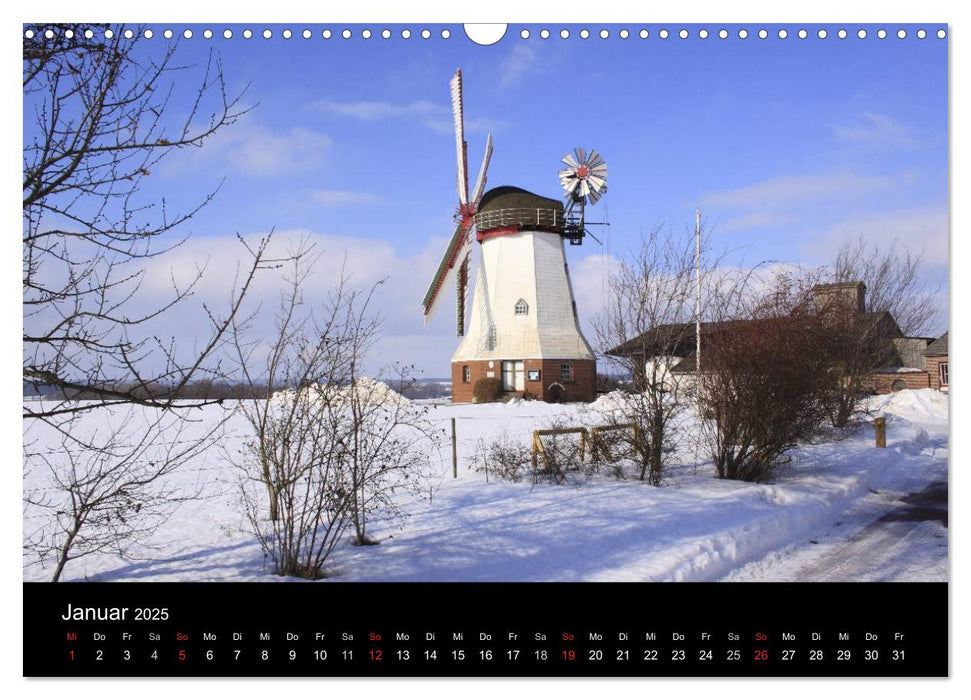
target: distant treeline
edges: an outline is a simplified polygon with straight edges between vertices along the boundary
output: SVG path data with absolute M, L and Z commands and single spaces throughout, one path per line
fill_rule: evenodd
M 216 400 L 265 399 L 269 390 L 266 385 L 253 386 L 248 384 L 223 381 L 197 381 L 177 390 L 173 388 L 159 385 L 139 386 L 123 383 L 108 385 L 105 389 L 129 392 L 140 398 L 195 400 L 211 401 Z M 411 400 L 451 398 L 451 383 L 446 380 L 437 379 L 402 381 L 396 380 L 384 380 L 392 389 Z M 41 398 L 59 400 L 90 400 L 104 397 L 91 392 L 66 390 L 44 385 L 40 386 L 24 382 L 22 395 L 26 398 Z M 604 393 L 620 389 L 630 389 L 630 379 L 622 376 L 599 374 L 597 380 L 597 393 Z M 275 392 L 284 387 L 276 387 Z
M 162 385 L 137 386 L 132 384 L 120 383 L 104 386 L 106 390 L 130 393 L 136 397 L 147 399 L 214 400 L 262 399 L 267 397 L 269 389 L 266 385 L 254 385 L 224 381 L 200 381 L 191 383 L 179 389 Z M 403 382 L 395 380 L 386 382 L 391 388 L 411 400 L 442 398 L 451 396 L 451 383 L 439 381 L 417 381 Z M 26 398 L 40 398 L 56 400 L 84 400 L 103 399 L 105 395 L 90 391 L 79 391 L 32 384 L 24 382 L 22 395 Z M 275 387 L 275 392 L 285 387 Z

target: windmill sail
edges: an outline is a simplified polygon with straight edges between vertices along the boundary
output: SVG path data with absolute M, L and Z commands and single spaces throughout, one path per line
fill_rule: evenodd
M 457 163 L 457 186 L 459 198 L 459 221 L 422 301 L 425 328 L 439 300 L 451 274 L 455 276 L 456 294 L 457 336 L 465 335 L 465 318 L 469 292 L 472 233 L 474 226 L 476 208 L 483 195 L 493 148 L 491 132 L 487 137 L 485 152 L 473 192 L 470 199 L 468 180 L 467 149 L 464 134 L 462 79 L 461 70 L 457 70 L 450 82 L 450 90 L 455 130 Z
M 467 252 L 463 257 L 456 274 L 456 323 L 457 335 L 462 337 L 465 333 L 465 320 L 469 286 L 469 273 L 471 253 Z
M 464 125 L 462 83 L 461 70 L 457 70 L 450 83 L 451 98 L 456 139 L 457 161 L 457 182 L 459 198 L 462 205 L 468 205 L 468 186 L 467 163 L 466 144 L 464 136 Z
M 487 136 L 486 148 L 485 152 L 471 200 L 473 207 L 477 207 L 482 197 L 487 179 L 486 173 L 490 162 L 493 149 L 492 135 L 490 132 Z
M 459 255 L 459 250 L 464 245 L 463 226 L 461 221 L 457 226 L 442 257 L 436 272 L 431 281 L 422 302 L 424 319 L 426 327 L 429 318 L 436 306 L 449 274 L 452 270 Z

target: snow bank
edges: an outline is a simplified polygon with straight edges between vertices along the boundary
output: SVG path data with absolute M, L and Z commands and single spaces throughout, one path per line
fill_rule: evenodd
M 693 411 L 679 416 L 679 439 L 664 488 L 656 488 L 638 481 L 595 476 L 581 488 L 496 481 L 470 469 L 477 442 L 507 435 L 528 445 L 530 432 L 554 419 L 591 427 L 622 405 L 623 395 L 611 393 L 586 406 L 528 401 L 506 404 L 429 406 L 426 418 L 447 435 L 451 417 L 456 419 L 459 470 L 453 479 L 450 450 L 430 450 L 442 476 L 427 488 L 425 499 L 413 496 L 398 504 L 409 516 L 402 525 L 375 518 L 373 535 L 383 541 L 380 547 L 339 546 L 331 561 L 340 581 L 714 581 L 789 548 L 803 545 L 846 522 L 848 515 L 868 504 L 874 508 L 947 478 L 948 430 L 947 398 L 937 392 L 921 389 L 872 398 L 868 408 L 894 417 L 888 426 L 888 449 L 874 448 L 872 425 L 841 434 L 838 441 L 802 446 L 770 485 L 718 480 L 696 438 L 700 427 Z M 245 530 L 235 504 L 232 464 L 213 451 L 193 470 L 180 474 L 187 491 L 196 489 L 201 473 L 209 479 L 204 500 L 188 503 L 130 560 L 107 554 L 83 558 L 71 564 L 65 574 L 70 580 L 278 580 L 264 568 L 259 546 Z M 362 379 L 356 388 L 394 404 L 408 401 L 379 381 Z M 232 452 L 246 435 L 244 424 L 229 425 L 223 452 Z M 48 576 L 39 564 L 24 567 L 25 580 L 42 580 Z M 206 407 L 204 422 L 223 418 L 220 407 Z M 80 420 L 104 420 L 92 412 Z M 26 474 L 25 487 L 36 475 Z
M 338 387 L 323 385 L 316 385 L 299 389 L 286 389 L 274 393 L 271 402 L 274 407 L 281 407 L 287 405 L 298 397 L 307 398 L 321 402 L 332 402 L 339 406 L 348 404 L 355 395 L 360 400 L 365 401 L 369 404 L 388 408 L 410 406 L 412 402 L 383 382 L 367 377 L 362 377 L 351 386 Z
M 948 418 L 948 396 L 941 392 L 929 388 L 925 389 L 900 391 L 889 394 L 870 397 L 866 403 L 866 408 L 869 413 L 882 412 L 906 419 L 915 423 L 937 423 L 946 429 Z
M 627 393 L 619 390 L 600 395 L 595 401 L 587 405 L 586 409 L 592 412 L 597 412 L 605 414 L 609 414 L 625 410 L 630 404 L 630 398 Z

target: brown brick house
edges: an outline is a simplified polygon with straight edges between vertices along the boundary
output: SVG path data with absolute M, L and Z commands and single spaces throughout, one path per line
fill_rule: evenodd
M 930 387 L 943 391 L 948 391 L 948 333 L 946 332 L 928 345 L 924 353 L 924 367 L 929 377 Z
M 875 393 L 888 393 L 902 389 L 939 388 L 947 386 L 947 334 L 938 339 L 905 336 L 889 311 L 866 311 L 866 286 L 860 281 L 817 285 L 812 289 L 819 308 L 827 310 L 820 313 L 837 313 L 840 320 L 850 319 L 862 329 L 861 337 L 868 339 L 866 352 L 879 368 L 865 376 L 863 383 L 865 390 Z M 681 377 L 689 383 L 696 370 L 696 327 L 694 323 L 661 325 L 608 351 L 607 355 L 642 358 L 637 366 L 646 367 L 648 362 L 664 357 L 673 378 Z M 718 342 L 719 336 L 755 326 L 763 321 L 741 319 L 721 322 L 705 322 L 700 324 L 702 350 L 700 372 L 706 372 L 704 347 Z

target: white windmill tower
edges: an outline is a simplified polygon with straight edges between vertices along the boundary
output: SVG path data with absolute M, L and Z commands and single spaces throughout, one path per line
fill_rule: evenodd
M 450 81 L 456 132 L 459 203 L 457 226 L 422 303 L 426 321 L 443 295 L 444 286 L 454 277 L 457 295 L 457 334 L 462 338 L 452 358 L 452 399 L 457 402 L 471 401 L 474 384 L 480 379 L 494 377 L 502 381 L 504 392 L 532 395 L 550 401 L 590 401 L 595 397 L 596 363 L 594 352 L 581 333 L 564 249 L 565 241 L 579 245 L 585 236 L 584 205 L 595 203 L 606 189 L 606 164 L 594 150 L 588 155 L 580 149 L 562 159 L 567 169 L 559 172 L 569 205 L 507 185 L 483 192 L 493 144 L 490 133 L 475 189 L 468 195 L 466 144 L 464 137 L 461 70 Z M 473 231 L 481 249 L 470 316 L 466 328 L 466 305 Z

